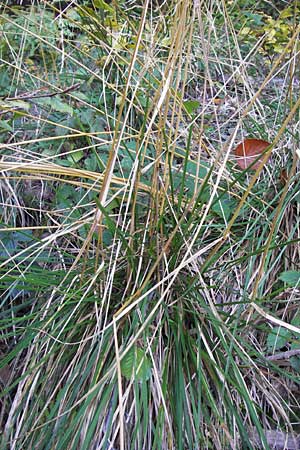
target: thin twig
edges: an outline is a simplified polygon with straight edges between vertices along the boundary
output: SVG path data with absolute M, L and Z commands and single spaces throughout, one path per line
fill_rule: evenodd
M 7 101 L 20 100 L 37 98 L 54 97 L 54 96 L 68 93 L 77 89 L 81 84 L 82 83 L 78 82 L 67 88 L 66 89 L 59 92 L 55 92 L 35 95 L 34 93 L 29 94 L 27 93 L 14 97 L 4 97 L 3 100 Z
M 283 352 L 268 356 L 266 356 L 266 359 L 271 360 L 275 360 L 288 359 L 291 357 L 295 356 L 300 355 L 300 348 L 296 349 L 295 349 Z

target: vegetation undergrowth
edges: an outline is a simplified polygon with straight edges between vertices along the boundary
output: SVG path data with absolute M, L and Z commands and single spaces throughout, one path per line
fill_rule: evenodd
M 274 438 L 297 448 L 299 428 L 300 315 L 299 176 L 299 82 L 299 2 L 274 2 L 278 7 L 269 11 L 267 2 L 241 1 L 111 2 L 97 1 L 5 2 L 0 7 L 0 193 L 1 387 L 1 449 L 233 449 L 274 448 Z M 270 141 L 259 168 L 239 169 L 233 150 L 246 136 Z

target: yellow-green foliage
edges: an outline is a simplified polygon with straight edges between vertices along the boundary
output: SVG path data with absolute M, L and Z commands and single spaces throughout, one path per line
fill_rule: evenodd
M 259 52 L 272 56 L 275 53 L 281 53 L 284 49 L 290 38 L 295 30 L 295 25 L 299 22 L 300 12 L 300 8 L 294 5 L 290 5 L 281 12 L 278 18 L 274 18 L 264 13 L 260 15 L 260 20 L 251 20 L 251 23 L 242 28 L 240 33 L 245 39 L 246 36 L 256 38 L 263 38 L 263 42 Z

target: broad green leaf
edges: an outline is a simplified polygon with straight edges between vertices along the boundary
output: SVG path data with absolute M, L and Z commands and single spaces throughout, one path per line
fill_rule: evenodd
M 285 8 L 282 12 L 281 10 L 280 17 L 282 19 L 286 19 L 292 17 L 294 13 L 293 10 L 294 7 L 289 7 Z
M 195 175 L 196 177 L 197 169 L 197 163 L 194 161 L 188 161 L 187 166 L 187 173 L 190 174 Z M 198 171 L 198 177 L 201 179 L 205 178 L 206 174 L 207 176 L 208 169 L 205 165 L 205 163 L 201 163 L 201 164 Z
M 92 171 L 96 171 L 97 167 L 97 159 L 95 154 L 92 154 L 90 157 L 86 158 L 84 162 L 84 166 L 87 170 Z
M 129 351 L 124 357 L 121 362 L 121 370 L 122 374 L 126 379 L 130 380 L 133 375 L 137 381 L 145 381 L 149 379 L 151 374 L 151 364 L 144 350 L 141 348 L 134 346 Z
M 299 192 L 294 196 L 294 200 L 298 203 L 300 203 L 300 192 Z
M 40 105 L 47 106 L 54 110 L 55 111 L 71 115 L 73 115 L 73 108 L 69 105 L 60 100 L 58 97 L 50 97 L 46 98 L 35 99 L 36 103 Z
M 197 165 L 198 164 L 193 161 L 188 161 L 186 168 L 185 181 L 185 185 L 189 190 L 190 194 L 193 194 L 195 189 L 196 176 L 197 172 Z M 200 181 L 204 179 L 207 174 L 208 169 L 205 167 L 203 167 L 202 164 L 199 168 L 198 175 L 198 184 Z
M 281 327 L 274 327 L 272 331 L 268 334 L 267 341 L 267 348 L 268 352 L 275 351 L 280 349 L 284 347 L 288 342 L 291 337 L 291 334 L 289 330 L 285 328 Z
M 284 271 L 286 272 L 282 272 L 279 276 L 279 279 L 284 282 L 293 287 L 299 285 L 300 281 L 300 272 L 298 271 Z
M 296 372 L 300 372 L 300 356 L 294 356 L 290 358 L 290 363 L 293 368 Z
M 56 198 L 57 204 L 63 204 L 64 206 L 68 206 L 72 205 L 72 202 L 68 201 L 69 202 L 65 202 L 70 199 L 72 199 L 73 200 L 76 194 L 76 191 L 72 185 L 66 184 L 61 184 L 56 191 Z
M 127 155 L 122 158 L 121 162 L 122 172 L 120 171 L 121 174 L 123 172 L 126 178 L 127 175 L 128 177 L 132 169 L 133 163 L 133 162 L 132 158 L 128 155 Z
M 81 100 L 85 102 L 89 102 L 90 100 L 89 96 L 88 96 L 82 92 L 77 92 L 73 94 L 76 99 Z
M 87 108 L 81 108 L 80 113 L 79 111 L 78 117 L 81 123 L 85 125 L 91 125 L 95 117 L 95 113 L 94 110 Z
M 145 108 L 147 107 L 148 102 L 147 95 L 146 97 L 144 93 L 139 93 L 138 95 L 138 99 L 142 107 Z
M 60 100 L 58 97 L 53 97 L 52 99 L 51 106 L 55 111 L 68 114 L 71 115 L 73 115 L 73 108 L 69 105 Z
M 200 104 L 200 102 L 199 101 L 191 100 L 186 100 L 188 101 L 184 101 L 183 104 L 184 108 L 188 114 L 193 114 L 199 108 Z
M 115 14 L 115 12 L 114 8 L 113 8 L 103 0 L 94 0 L 94 5 L 98 8 L 100 8 L 104 10 L 113 14 Z
M 49 146 L 48 146 L 42 150 L 41 154 L 47 156 L 53 156 L 57 154 L 57 148 Z
M 3 109 L 12 109 L 16 108 L 17 109 L 21 109 L 27 111 L 30 109 L 30 104 L 22 100 L 13 100 L 15 101 L 11 101 L 3 102 L 5 101 L 0 101 L 0 110 Z
M 73 153 L 67 155 L 67 158 L 69 162 L 70 162 L 78 163 L 84 156 L 84 152 L 82 150 L 78 150 L 74 152 L 71 152 Z
M 293 318 L 291 322 L 292 324 L 293 325 L 300 328 L 300 312 L 298 312 Z
M 174 170 L 172 177 L 173 185 L 173 189 L 177 195 L 178 190 L 184 181 L 184 189 L 187 193 L 187 196 L 190 197 L 194 194 L 195 188 L 196 177 L 197 169 L 197 163 L 193 161 L 188 161 L 186 165 L 186 172 L 182 168 L 180 171 Z M 197 189 L 199 188 L 202 181 L 207 174 L 208 168 L 202 164 L 199 168 L 197 181 L 198 181 L 197 185 Z M 205 192 L 203 192 L 203 201 L 207 201 L 209 197 L 208 189 L 205 188 Z
M 245 12 L 244 15 L 249 18 L 252 23 L 256 26 L 259 26 L 263 24 L 263 16 L 260 14 L 248 12 Z
M 13 132 L 13 128 L 9 125 L 8 121 L 2 120 L 0 120 L 0 132 L 3 131 L 8 131 Z
M 110 230 L 106 229 L 103 232 L 102 237 L 103 243 L 105 247 L 109 247 L 112 243 L 113 239 L 113 235 Z
M 235 209 L 236 204 L 235 200 L 229 197 L 229 195 L 225 194 L 217 201 L 217 202 L 213 204 L 212 209 L 212 211 L 220 217 L 229 220 L 232 214 Z

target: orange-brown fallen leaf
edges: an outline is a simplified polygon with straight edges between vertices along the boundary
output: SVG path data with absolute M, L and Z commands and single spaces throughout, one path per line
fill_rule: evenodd
M 237 162 L 241 169 L 245 169 L 249 167 L 259 155 L 263 153 L 263 151 L 271 144 L 268 142 L 260 139 L 252 138 L 247 138 L 238 145 L 235 150 L 235 154 Z M 251 166 L 251 169 L 256 170 L 260 164 L 262 159 L 260 157 L 256 163 Z

